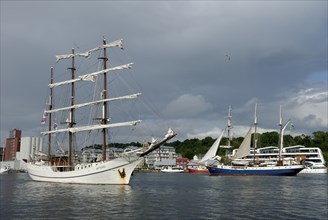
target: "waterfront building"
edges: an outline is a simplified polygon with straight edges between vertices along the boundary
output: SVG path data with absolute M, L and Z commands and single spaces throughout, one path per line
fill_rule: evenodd
M 14 129 L 9 132 L 9 136 L 6 140 L 5 153 L 5 161 L 15 160 L 16 158 L 16 153 L 20 151 L 21 132 L 21 130 L 15 129 Z
M 4 155 L 5 147 L 1 147 L 3 148 L 0 148 L 0 155 L 1 161 L 4 161 Z
M 41 152 L 42 152 L 42 138 L 38 137 L 21 137 L 22 135 L 22 131 L 18 129 L 14 129 L 9 132 L 9 136 L 10 137 L 6 138 L 6 143 L 4 151 L 4 156 L 1 155 L 1 158 L 3 158 L 3 161 L 1 161 L 1 166 L 7 166 L 14 170 L 25 170 L 26 168 L 26 163 L 22 161 L 25 160 L 31 160 L 36 153 Z
M 177 158 L 176 161 L 176 166 L 182 168 L 186 169 L 190 160 L 187 158 Z
M 21 151 L 17 152 L 16 157 L 17 160 L 24 160 L 22 159 L 31 160 L 34 156 L 34 155 L 40 152 L 42 152 L 42 138 L 38 137 L 22 137 L 21 139 L 20 150 Z
M 169 162 L 170 165 L 176 165 L 176 161 L 177 155 L 174 147 L 166 146 L 161 146 L 159 149 L 154 151 L 145 157 L 145 163 L 149 168 L 153 168 L 156 166 L 161 166 Z M 171 161 L 166 161 L 169 160 Z M 165 161 L 167 162 L 162 162 Z M 156 161 L 156 165 L 155 163 Z

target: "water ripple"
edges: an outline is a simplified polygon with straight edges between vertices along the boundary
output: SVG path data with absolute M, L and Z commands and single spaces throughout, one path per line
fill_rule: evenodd
M 327 196 L 327 175 L 301 175 L 294 177 L 227 177 L 186 174 L 168 174 L 136 173 L 129 186 L 109 185 L 84 185 L 48 183 L 31 181 L 26 174 L 1 175 L 1 219 L 143 219 L 250 219 L 254 220 L 271 219 L 326 219 L 328 203 Z

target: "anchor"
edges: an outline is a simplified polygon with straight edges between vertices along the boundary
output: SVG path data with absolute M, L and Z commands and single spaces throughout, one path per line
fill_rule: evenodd
M 118 168 L 118 171 L 121 177 L 122 178 L 126 177 L 125 169 L 123 167 L 123 171 L 120 171 Z

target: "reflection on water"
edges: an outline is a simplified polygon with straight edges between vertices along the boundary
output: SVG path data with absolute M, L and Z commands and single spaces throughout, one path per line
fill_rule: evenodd
M 325 219 L 327 215 L 327 175 L 301 175 L 294 177 L 226 177 L 202 175 L 185 174 L 135 173 L 130 185 L 85 185 L 48 183 L 31 181 L 26 174 L 12 174 L 0 177 L 1 183 L 1 219 L 59 219 L 63 218 L 76 219 L 204 219 L 270 219 L 274 218 L 285 219 Z

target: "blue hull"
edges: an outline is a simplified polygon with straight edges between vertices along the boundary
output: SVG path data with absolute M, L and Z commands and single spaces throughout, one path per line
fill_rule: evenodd
M 285 167 L 285 166 L 263 167 L 243 167 L 223 166 L 220 166 L 216 167 L 207 167 L 209 171 L 210 175 L 223 175 L 242 176 L 246 175 L 267 176 L 293 176 L 297 175 L 300 171 L 304 169 L 304 167 L 302 166 L 289 166 Z

